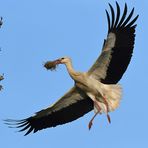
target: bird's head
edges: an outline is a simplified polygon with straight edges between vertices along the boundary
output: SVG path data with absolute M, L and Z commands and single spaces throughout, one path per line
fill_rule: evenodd
M 71 62 L 71 59 L 68 57 L 63 57 L 59 59 L 57 59 L 61 62 L 58 64 L 65 64 Z
M 57 65 L 62 64 L 68 64 L 66 63 L 71 62 L 71 59 L 68 57 L 63 57 L 56 60 L 52 61 L 47 61 L 44 65 L 44 67 L 48 70 L 55 70 L 57 66 Z

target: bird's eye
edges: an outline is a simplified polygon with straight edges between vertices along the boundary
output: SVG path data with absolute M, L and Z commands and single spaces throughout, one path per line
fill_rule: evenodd
M 64 60 L 64 58 L 60 58 L 63 60 Z

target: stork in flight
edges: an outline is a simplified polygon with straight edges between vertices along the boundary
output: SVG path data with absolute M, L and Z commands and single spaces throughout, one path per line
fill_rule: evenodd
M 76 72 L 73 68 L 71 59 L 67 57 L 60 58 L 52 62 L 52 67 L 48 61 L 45 65 L 46 68 L 49 69 L 55 68 L 56 65 L 61 64 L 66 65 L 67 70 L 69 74 L 75 83 L 74 87 L 70 89 L 67 93 L 51 106 L 38 112 L 34 116 L 21 120 L 13 120 L 9 119 L 5 120 L 7 124 L 14 125 L 18 128 L 21 128 L 20 131 L 26 131 L 25 135 L 27 135 L 32 131 L 35 133 L 40 130 L 47 128 L 52 127 L 70 122 L 79 118 L 90 111 L 94 109 L 95 114 L 90 121 L 88 125 L 89 129 L 91 128 L 94 119 L 97 114 L 105 113 L 109 122 L 111 122 L 109 112 L 113 111 L 119 106 L 121 97 L 121 86 L 117 82 L 119 81 L 126 70 L 131 59 L 134 47 L 136 22 L 138 15 L 132 19 L 134 11 L 134 7 L 131 11 L 127 16 L 127 4 L 125 4 L 124 10 L 122 16 L 120 13 L 120 8 L 118 3 L 116 1 L 116 16 L 113 7 L 109 4 L 111 12 L 111 17 L 106 9 L 106 12 L 108 24 L 108 33 L 107 38 L 104 42 L 101 54 L 89 70 L 88 72 Z

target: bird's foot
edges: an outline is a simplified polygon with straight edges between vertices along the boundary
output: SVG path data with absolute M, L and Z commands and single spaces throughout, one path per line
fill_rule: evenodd
M 96 116 L 99 112 L 100 111 L 96 112 L 94 116 L 93 116 L 88 125 L 89 130 L 90 130 L 93 124 L 93 121 Z
M 90 130 L 93 124 L 92 120 L 91 120 L 88 125 L 88 129 Z
M 111 123 L 111 119 L 109 115 L 110 114 L 107 114 L 107 118 L 109 123 Z

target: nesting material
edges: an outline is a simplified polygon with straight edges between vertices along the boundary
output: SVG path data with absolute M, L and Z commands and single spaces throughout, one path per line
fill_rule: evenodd
M 57 68 L 57 64 L 56 61 L 47 61 L 44 65 L 44 66 L 47 70 L 51 70 L 51 71 L 56 69 Z

